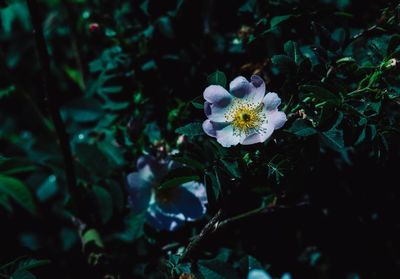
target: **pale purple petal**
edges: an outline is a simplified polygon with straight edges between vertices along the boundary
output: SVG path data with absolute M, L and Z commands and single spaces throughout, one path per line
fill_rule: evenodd
M 252 75 L 250 83 L 245 77 L 240 76 L 234 79 L 230 84 L 230 90 L 231 94 L 238 98 L 242 98 L 247 99 L 250 101 L 258 104 L 261 103 L 263 98 L 265 94 L 265 84 L 261 77 L 256 75 Z
M 240 136 L 234 135 L 233 127 L 230 125 L 229 125 L 224 128 L 216 132 L 216 136 L 217 140 L 221 145 L 225 147 L 229 147 L 237 145 L 240 141 Z
M 227 90 L 225 90 L 222 86 L 216 85 L 209 85 L 205 90 L 203 94 L 205 100 L 210 103 L 218 105 L 220 107 L 224 107 L 228 106 L 231 102 L 232 101 L 232 97 Z
M 146 216 L 146 220 L 149 225 L 156 229 L 160 231 L 173 231 L 179 228 L 183 223 L 183 221 L 179 219 L 165 215 L 161 211 L 157 206 L 156 204 L 152 204 L 148 209 Z
M 266 113 L 268 114 L 267 115 L 268 124 L 273 126 L 275 128 L 273 129 L 278 129 L 282 127 L 285 123 L 287 120 L 286 114 L 284 112 L 276 110 Z
M 216 131 L 212 123 L 209 119 L 208 119 L 203 122 L 202 127 L 205 133 L 210 136 L 212 137 L 216 137 Z
M 230 82 L 230 93 L 234 96 L 238 98 L 247 98 L 251 92 L 251 85 L 247 79 L 242 76 L 239 76 L 234 79 L 234 80 Z
M 280 104 L 281 104 L 281 100 L 276 93 L 272 92 L 271 92 L 267 94 L 266 94 L 263 100 L 264 105 L 264 109 L 267 111 L 271 111 L 277 109 Z
M 216 137 L 216 133 L 217 131 L 222 129 L 229 125 L 229 123 L 225 122 L 216 122 L 210 121 L 209 119 L 203 122 L 203 129 L 206 134 L 212 137 Z
M 204 103 L 204 112 L 207 117 L 210 115 L 211 115 L 212 111 L 211 110 L 211 103 L 210 103 L 206 101 Z
M 127 175 L 128 197 L 128 202 L 130 206 L 134 211 L 139 212 L 146 210 L 150 202 L 152 185 L 151 183 L 152 182 L 142 178 L 144 177 L 138 172 L 134 172 Z
M 207 196 L 207 192 L 205 187 L 204 184 L 200 183 L 196 181 L 192 181 L 180 185 L 188 190 L 198 198 L 201 203 L 203 207 L 203 214 L 205 214 L 206 210 L 206 205 L 208 202 Z
M 272 279 L 272 277 L 263 270 L 261 269 L 252 269 L 249 273 L 247 279 Z
M 266 88 L 264 80 L 259 76 L 257 75 L 253 75 L 251 78 L 251 83 L 254 91 L 253 96 L 253 101 L 257 103 L 261 103 L 264 97 Z
M 261 127 L 261 130 L 246 137 L 241 143 L 243 145 L 249 145 L 258 143 L 262 143 L 266 141 L 272 134 L 274 130 L 274 126 L 266 124 Z
M 225 107 L 221 107 L 216 104 L 212 104 L 210 105 L 211 109 L 211 113 L 212 114 L 208 115 L 208 119 L 215 122 L 225 122 L 227 121 L 226 116 L 226 114 L 229 110 L 229 106 Z
M 193 193 L 186 188 L 187 187 L 179 186 L 171 189 L 167 189 L 161 190 L 156 193 L 156 202 L 157 206 L 164 215 L 184 221 L 191 221 L 196 220 L 202 217 L 205 213 L 205 209 L 200 199 Z

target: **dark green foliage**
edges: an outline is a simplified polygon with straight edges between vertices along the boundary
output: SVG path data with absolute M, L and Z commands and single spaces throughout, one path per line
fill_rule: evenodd
M 199 279 L 246 278 L 250 269 L 264 269 L 274 278 L 308 278 L 396 278 L 400 276 L 398 216 L 400 201 L 397 173 L 400 165 L 400 66 L 399 5 L 394 1 L 342 1 L 314 0 L 306 3 L 297 0 L 169 1 L 144 0 L 88 1 L 37 1 L 38 14 L 44 37 L 50 60 L 48 84 L 44 85 L 41 74 L 45 65 L 32 32 L 35 25 L 27 3 L 22 0 L 0 1 L 0 225 L 2 229 L 0 264 L 0 278 L 160 278 Z M 250 78 L 255 73 L 266 82 L 267 91 L 276 92 L 283 101 L 278 110 L 285 111 L 288 121 L 264 143 L 225 148 L 203 131 L 202 125 L 205 120 L 203 90 L 210 85 L 219 85 L 228 90 L 230 82 L 239 75 Z M 158 231 L 149 224 L 154 211 L 132 210 L 127 174 L 137 171 L 137 158 L 148 154 L 160 160 L 170 157 L 179 165 L 159 179 L 149 202 L 168 206 L 168 193 L 186 182 L 196 181 L 205 185 L 208 197 L 207 214 L 200 220 L 186 222 L 175 232 Z M 65 158 L 52 108 L 60 112 L 72 151 L 70 164 Z M 65 174 L 72 163 L 73 180 Z M 46 98 L 46 87 L 51 98 Z

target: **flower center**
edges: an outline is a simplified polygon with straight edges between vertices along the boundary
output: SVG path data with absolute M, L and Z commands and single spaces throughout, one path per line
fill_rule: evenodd
M 226 120 L 230 122 L 233 127 L 234 131 L 234 135 L 239 136 L 243 134 L 247 136 L 252 132 L 260 131 L 261 126 L 266 119 L 265 113 L 264 115 L 263 111 L 263 103 L 259 104 L 255 104 L 248 101 L 245 101 L 240 99 L 236 99 L 233 104 L 231 108 L 225 115 Z

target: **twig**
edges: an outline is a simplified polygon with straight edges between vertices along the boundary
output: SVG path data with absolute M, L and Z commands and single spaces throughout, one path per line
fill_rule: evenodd
M 60 114 L 56 96 L 54 96 L 55 87 L 50 74 L 50 59 L 43 33 L 40 15 L 40 9 L 38 6 L 37 0 L 27 0 L 28 8 L 30 13 L 36 45 L 36 48 L 40 65 L 40 71 L 42 82 L 42 88 L 44 95 L 44 100 L 53 121 L 64 161 L 66 178 L 69 192 L 72 198 L 78 205 L 82 205 L 79 195 L 77 187 L 74 165 L 71 149 L 69 138 Z
M 219 223 L 222 216 L 222 210 L 220 209 L 214 216 L 205 226 L 202 230 L 199 235 L 195 236 L 190 242 L 182 254 L 180 258 L 181 261 L 189 257 L 195 247 L 205 238 L 210 234 L 214 232 L 218 226 L 218 222 Z

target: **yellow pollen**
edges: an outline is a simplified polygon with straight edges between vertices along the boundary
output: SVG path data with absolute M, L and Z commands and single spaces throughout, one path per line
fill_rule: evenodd
M 259 104 L 255 104 L 248 101 L 245 101 L 240 99 L 236 99 L 233 104 L 229 110 L 225 115 L 226 120 L 230 122 L 233 127 L 235 136 L 239 136 L 243 134 L 248 135 L 253 132 L 260 131 L 262 123 L 266 121 L 266 117 L 263 111 L 263 103 Z

